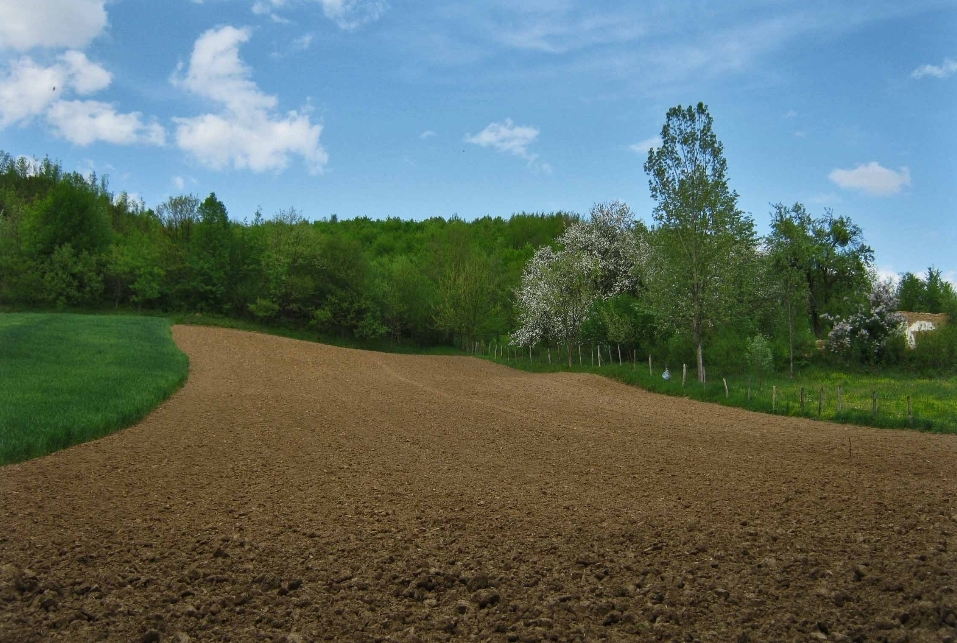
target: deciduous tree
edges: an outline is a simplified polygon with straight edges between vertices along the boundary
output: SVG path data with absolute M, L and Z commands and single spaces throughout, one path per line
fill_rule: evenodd
M 720 322 L 741 311 L 737 309 L 747 271 L 753 263 L 755 246 L 753 221 L 737 208 L 737 194 L 729 188 L 723 147 L 712 130 L 713 120 L 703 102 L 693 107 L 674 107 L 669 110 L 661 133 L 662 145 L 650 150 L 644 168 L 649 177 L 651 196 L 657 203 L 654 210 L 655 229 L 652 237 L 654 254 L 650 269 L 654 275 L 652 283 L 659 314 L 676 327 L 688 325 L 696 349 L 698 380 L 703 381 L 705 376 L 703 347 L 707 334 Z

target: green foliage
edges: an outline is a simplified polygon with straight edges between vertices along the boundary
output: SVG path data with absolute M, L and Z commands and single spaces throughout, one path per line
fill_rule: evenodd
M 76 174 L 71 174 L 55 184 L 48 194 L 33 203 L 25 223 L 26 243 L 31 250 L 41 256 L 50 256 L 62 245 L 69 244 L 79 253 L 102 253 L 111 242 L 112 232 L 105 202 L 109 199 L 101 191 L 92 179 L 88 181 Z
M 98 301 L 103 292 L 102 271 L 97 258 L 86 251 L 76 253 L 70 243 L 66 243 L 55 248 L 51 257 L 45 262 L 43 270 L 43 292 L 45 300 L 55 305 L 59 310 L 71 305 L 88 305 Z
M 203 312 L 225 312 L 226 295 L 230 280 L 230 248 L 232 244 L 232 231 L 224 204 L 212 192 L 197 208 L 198 221 L 194 225 L 189 244 L 187 261 L 191 282 L 192 309 Z
M 339 341 L 372 341 L 381 336 L 422 345 L 463 342 L 503 335 L 511 329 L 515 317 L 511 295 L 537 246 L 548 245 L 578 216 L 570 213 L 540 214 L 521 213 L 509 219 L 486 217 L 467 223 L 456 218 L 403 221 L 396 218 L 307 221 L 295 208 L 283 209 L 267 220 L 257 211 L 251 223 L 230 221 L 225 205 L 213 194 L 203 200 L 193 195 L 172 196 L 151 211 L 125 194 L 110 195 L 105 180 L 64 173 L 58 163 L 25 161 L 0 152 L 0 306 L 75 306 L 199 312 L 205 316 L 227 314 L 284 328 L 308 329 Z
M 756 335 L 747 341 L 746 361 L 750 372 L 755 375 L 764 376 L 772 372 L 774 364 L 771 346 L 769 341 L 763 335 Z
M 957 293 L 951 283 L 943 279 L 941 270 L 930 267 L 924 277 L 918 276 L 908 272 L 901 275 L 897 289 L 897 296 L 899 300 L 899 309 L 903 311 L 931 313 L 948 313 L 953 320 L 957 321 Z
M 654 211 L 656 225 L 651 238 L 652 255 L 648 278 L 653 300 L 662 320 L 674 327 L 687 327 L 696 346 L 698 379 L 704 378 L 703 347 L 707 337 L 726 321 L 751 309 L 746 296 L 752 291 L 747 285 L 754 271 L 756 242 L 753 222 L 737 208 L 737 194 L 729 188 L 723 147 L 712 130 L 713 120 L 704 103 L 693 107 L 674 107 L 668 111 L 661 135 L 662 146 L 650 150 L 644 168 L 648 176 L 652 198 L 657 202 Z
M 0 465 L 22 461 L 102 436 L 138 421 L 165 399 L 186 380 L 189 359 L 172 343 L 169 320 L 145 317 L 103 316 L 7 313 L 0 315 L 0 438 Z
M 952 371 L 957 363 L 957 324 L 952 317 L 951 324 L 930 332 L 918 333 L 916 339 L 916 347 L 912 350 L 899 350 L 896 362 L 918 373 L 936 373 Z

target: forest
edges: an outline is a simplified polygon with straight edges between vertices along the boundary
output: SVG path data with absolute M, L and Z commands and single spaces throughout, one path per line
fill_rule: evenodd
M 293 206 L 270 215 L 233 213 L 215 196 L 175 195 L 153 208 L 110 190 L 107 178 L 65 171 L 59 162 L 0 153 L 0 309 L 118 309 L 223 315 L 277 328 L 311 329 L 317 336 L 362 341 L 380 339 L 416 346 L 498 344 L 561 347 L 570 356 L 573 344 L 604 343 L 666 362 L 696 364 L 700 380 L 708 363 L 739 371 L 758 367 L 790 372 L 814 361 L 835 361 L 841 364 L 952 372 L 957 364 L 956 325 L 921 336 L 916 349 L 906 348 L 898 310 L 957 314 L 957 294 L 933 266 L 923 274 L 904 273 L 895 283 L 879 281 L 863 230 L 849 218 L 827 210 L 813 215 L 802 203 L 769 205 L 769 234 L 759 237 L 752 216 L 740 211 L 727 177 L 727 164 L 705 105 L 668 110 L 660 147 L 651 150 L 644 168 L 656 206 L 647 224 L 622 202 L 595 203 L 590 212 L 525 213 L 468 220 L 435 217 L 422 220 L 309 218 Z

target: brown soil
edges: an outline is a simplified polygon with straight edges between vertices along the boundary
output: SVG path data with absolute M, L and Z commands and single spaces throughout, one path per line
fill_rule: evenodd
M 594 376 L 528 374 L 469 358 L 400 356 L 347 350 L 255 334 L 179 326 L 173 333 L 192 363 L 189 384 L 143 422 L 118 434 L 38 460 L 0 469 L 0 641 L 439 641 L 443 640 L 912 641 L 954 641 L 957 634 L 957 470 L 957 438 L 777 418 L 651 394 Z

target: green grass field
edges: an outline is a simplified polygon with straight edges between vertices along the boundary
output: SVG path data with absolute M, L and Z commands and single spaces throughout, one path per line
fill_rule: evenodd
M 188 375 L 188 359 L 173 343 L 169 319 L 149 317 L 19 313 L 0 314 L 0 465 L 19 462 L 100 437 L 139 421 L 182 385 Z
M 767 413 L 815 418 L 829 421 L 887 428 L 906 428 L 945 433 L 957 433 L 957 377 L 922 378 L 896 373 L 878 374 L 807 369 L 792 379 L 779 373 L 762 377 L 708 371 L 708 382 L 704 386 L 696 381 L 693 366 L 689 365 L 687 381 L 683 387 L 681 365 L 671 369 L 672 380 L 662 380 L 663 365 L 653 365 L 653 374 L 649 375 L 648 362 L 639 360 L 636 364 L 628 363 L 610 365 L 606 358 L 601 368 L 591 365 L 586 351 L 583 365 L 578 365 L 577 356 L 571 369 L 553 353 L 551 365 L 538 354 L 530 363 L 527 353 L 517 359 L 495 361 L 520 369 L 536 372 L 574 371 L 599 374 L 658 393 L 695 399 Z M 842 388 L 841 411 L 838 410 L 838 386 Z M 877 408 L 874 414 L 873 393 L 877 393 Z M 803 411 L 800 403 L 802 387 L 805 401 Z M 728 388 L 727 396 L 722 378 L 726 379 Z M 913 418 L 908 412 L 908 396 Z

